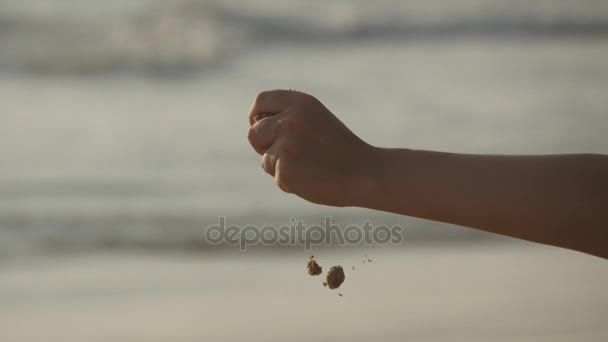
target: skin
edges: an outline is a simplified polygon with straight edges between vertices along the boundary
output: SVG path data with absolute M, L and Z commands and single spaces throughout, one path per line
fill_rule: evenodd
M 261 92 L 256 98 L 250 112 L 248 139 L 255 151 L 262 156 L 262 168 L 274 178 L 279 188 L 314 203 L 342 207 L 362 207 L 464 226 L 535 242 L 572 249 L 608 259 L 608 156 L 597 154 L 533 155 L 476 155 L 375 147 L 363 141 L 352 132 L 316 98 L 300 92 L 281 90 Z

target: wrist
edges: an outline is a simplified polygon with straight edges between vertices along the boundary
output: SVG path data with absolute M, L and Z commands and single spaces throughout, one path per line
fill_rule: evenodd
M 395 153 L 393 149 L 382 148 L 369 145 L 368 149 L 362 156 L 359 162 L 359 173 L 351 187 L 351 195 L 348 201 L 348 206 L 359 207 L 374 209 L 380 209 L 382 200 L 387 196 L 390 188 L 390 175 Z

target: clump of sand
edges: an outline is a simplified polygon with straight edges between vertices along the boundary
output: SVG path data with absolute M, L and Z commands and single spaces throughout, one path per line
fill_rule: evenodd
M 345 273 L 343 267 L 338 265 L 332 267 L 329 271 L 326 276 L 326 280 L 323 282 L 323 286 L 327 287 L 332 290 L 338 288 L 342 285 L 345 280 Z M 322 268 L 315 260 L 314 256 L 310 256 L 310 257 L 307 263 L 307 270 L 309 275 L 314 276 L 320 275 L 322 272 Z M 341 296 L 343 294 L 338 294 Z M 354 269 L 354 265 L 352 268 Z
M 330 271 L 327 273 L 326 280 L 323 285 L 328 287 L 330 289 L 335 289 L 341 286 L 345 279 L 345 274 L 343 268 L 339 265 L 331 267 Z
M 307 264 L 308 274 L 312 276 L 316 276 L 321 274 L 322 272 L 322 267 L 318 265 L 318 264 L 314 258 L 314 256 L 311 256 Z

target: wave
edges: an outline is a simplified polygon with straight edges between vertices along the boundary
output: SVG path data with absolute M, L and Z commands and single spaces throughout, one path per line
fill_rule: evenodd
M 29 257 L 78 255 L 102 252 L 173 252 L 206 253 L 232 248 L 236 254 L 240 250 L 235 246 L 211 244 L 205 240 L 205 231 L 207 227 L 218 224 L 218 217 L 187 210 L 178 210 L 127 211 L 113 211 L 48 213 L 1 213 L 0 223 L 0 262 L 8 262 Z M 374 225 L 401 225 L 404 229 L 404 237 L 403 244 L 415 246 L 480 243 L 492 243 L 504 241 L 491 234 L 486 234 L 470 229 L 454 227 L 387 214 L 354 214 L 331 215 L 333 223 L 345 228 L 349 225 L 361 225 L 368 220 Z M 237 225 L 243 227 L 251 224 L 260 227 L 268 225 L 290 225 L 290 217 L 284 213 L 270 212 L 257 212 L 253 214 L 238 214 L 226 216 L 226 225 Z M 306 213 L 296 217 L 306 225 L 323 225 L 325 214 Z M 294 249 L 303 250 L 303 244 L 284 245 L 252 246 L 253 249 L 270 248 L 285 250 Z M 328 248 L 338 247 L 334 244 L 330 246 L 320 246 Z
M 231 57 L 240 55 L 240 51 L 275 42 L 346 42 L 358 39 L 377 38 L 411 38 L 418 39 L 453 38 L 465 36 L 517 36 L 608 35 L 608 3 L 600 1 L 488 1 L 468 2 L 438 1 L 416 2 L 384 0 L 380 1 L 323 1 L 289 0 L 278 5 L 273 1 L 173 1 L 142 1 L 140 7 L 112 11 L 96 16 L 82 10 L 51 12 L 24 10 L 31 1 L 23 1 L 11 11 L 0 11 L 0 38 L 3 48 L 0 52 L 0 68 L 4 69 L 53 74 L 73 73 L 139 72 L 161 74 L 185 74 L 214 65 Z M 88 6 L 101 6 L 91 2 Z

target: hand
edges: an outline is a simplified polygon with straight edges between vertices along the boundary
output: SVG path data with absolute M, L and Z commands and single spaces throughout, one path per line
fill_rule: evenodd
M 273 176 L 279 188 L 314 203 L 335 206 L 349 206 L 356 205 L 359 197 L 365 193 L 365 189 L 373 180 L 375 148 L 359 138 L 353 133 L 317 99 L 310 95 L 294 91 L 280 90 L 261 92 L 256 98 L 249 115 L 250 126 L 248 134 L 249 141 L 256 152 L 262 155 L 261 167 L 268 173 Z

